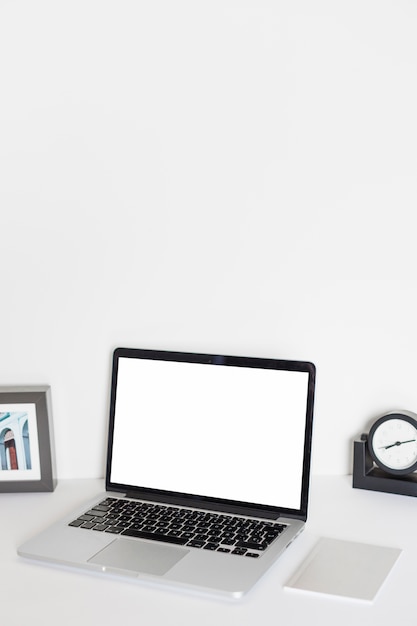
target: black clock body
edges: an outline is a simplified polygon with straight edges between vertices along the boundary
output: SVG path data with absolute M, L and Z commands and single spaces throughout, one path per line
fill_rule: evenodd
M 408 411 L 395 411 L 383 415 L 374 422 L 368 434 L 362 434 L 360 440 L 354 441 L 353 487 L 358 488 L 413 496 L 417 496 L 417 415 Z

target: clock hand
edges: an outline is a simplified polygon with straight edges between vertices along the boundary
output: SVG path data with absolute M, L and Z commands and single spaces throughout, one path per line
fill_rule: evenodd
M 402 445 L 402 444 L 416 441 L 416 439 L 409 439 L 411 440 L 402 441 L 398 441 L 392 444 L 386 446 L 382 446 L 381 448 L 386 449 L 392 448 L 393 447 Z

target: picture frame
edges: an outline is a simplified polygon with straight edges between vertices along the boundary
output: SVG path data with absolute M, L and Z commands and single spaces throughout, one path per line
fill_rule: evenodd
M 51 400 L 51 386 L 14 386 L 12 387 L 0 387 L 0 493 L 23 492 L 45 492 L 54 491 L 57 484 L 55 462 Z

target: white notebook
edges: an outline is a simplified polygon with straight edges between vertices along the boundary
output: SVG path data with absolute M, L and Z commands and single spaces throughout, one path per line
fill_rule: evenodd
M 298 570 L 286 584 L 285 588 L 352 598 L 365 601 L 372 602 L 401 553 L 400 549 L 328 538 L 321 538 Z

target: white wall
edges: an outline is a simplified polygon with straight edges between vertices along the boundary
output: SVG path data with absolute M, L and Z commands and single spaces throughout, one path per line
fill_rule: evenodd
M 415 218 L 417 195 L 417 6 L 410 0 L 316 0 L 134 0 L 0 1 L 0 384 L 51 384 L 59 477 L 103 476 L 111 351 L 117 346 L 194 350 L 313 360 L 318 370 L 313 472 L 348 473 L 351 468 L 351 441 L 375 415 L 395 407 L 417 411 L 417 320 Z

